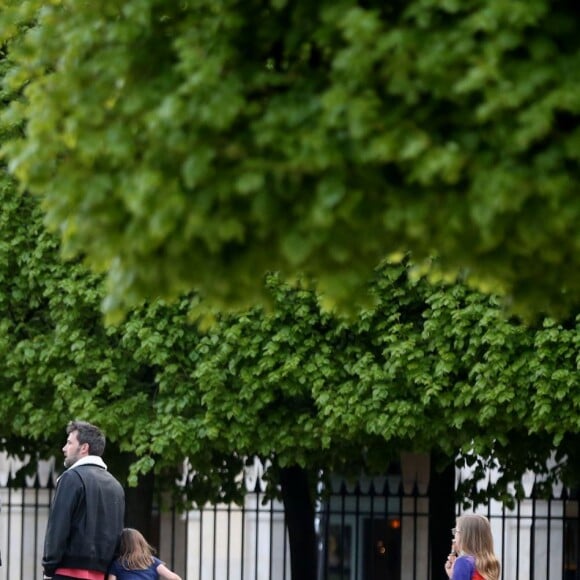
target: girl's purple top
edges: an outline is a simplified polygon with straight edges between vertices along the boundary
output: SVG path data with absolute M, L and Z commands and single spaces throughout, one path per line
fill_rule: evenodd
M 457 558 L 454 564 L 453 572 L 451 580 L 471 580 L 473 574 L 475 570 L 475 560 L 473 556 L 467 555 L 462 555 Z

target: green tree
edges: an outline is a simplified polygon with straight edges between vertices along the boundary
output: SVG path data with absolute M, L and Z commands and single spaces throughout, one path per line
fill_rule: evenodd
M 430 0 L 395 2 L 345 0 L 293 1 L 130 0 L 123 2 L 3 0 L 0 27 L 11 64 L 5 85 L 14 96 L 3 123 L 22 127 L 22 134 L 3 149 L 12 171 L 24 187 L 43 196 L 47 223 L 60 233 L 65 254 L 81 256 L 96 270 L 108 272 L 109 286 L 105 309 L 111 316 L 143 297 L 174 296 L 191 287 L 228 306 L 255 301 L 264 292 L 260 277 L 265 270 L 313 274 L 330 302 L 351 303 L 365 294 L 360 290 L 379 261 L 389 254 L 411 250 L 417 263 L 438 253 L 438 269 L 450 274 L 464 267 L 475 284 L 510 296 L 521 311 L 568 313 L 578 302 L 580 283 L 580 207 L 577 194 L 580 148 L 580 37 L 577 33 L 578 8 L 570 1 L 529 0 L 525 2 Z
M 297 290 L 271 275 L 266 284 L 274 306 L 271 312 L 258 307 L 244 313 L 220 316 L 205 336 L 189 345 L 186 334 L 168 349 L 157 375 L 160 384 L 171 385 L 151 425 L 158 437 L 138 443 L 143 458 L 135 470 L 147 469 L 153 460 L 151 453 L 176 453 L 176 459 L 187 455 L 197 472 L 186 492 L 199 501 L 217 497 L 223 500 L 240 497 L 239 472 L 243 458 L 257 455 L 271 464 L 268 475 L 275 490 L 279 485 L 289 521 L 292 552 L 297 541 L 305 541 L 292 556 L 293 578 L 311 578 L 315 575 L 312 494 L 320 478 L 338 472 L 351 476 L 380 472 L 403 450 L 426 451 L 452 462 L 459 453 L 460 461 L 477 466 L 475 478 L 483 478 L 487 467 L 499 467 L 502 473 L 493 488 L 477 491 L 469 481 L 460 492 L 478 502 L 492 497 L 510 501 L 509 485 L 515 482 L 517 493 L 523 492 L 518 482 L 527 468 L 546 475 L 546 487 L 558 476 L 573 484 L 579 482 L 576 459 L 579 440 L 577 368 L 578 319 L 561 325 L 547 319 L 534 329 L 507 318 L 497 300 L 458 284 L 451 288 L 410 278 L 408 265 L 385 264 L 376 274 L 376 306 L 349 323 L 323 312 L 316 293 L 304 285 Z M 154 352 L 158 354 L 165 330 L 157 328 Z M 558 460 L 570 459 L 555 466 L 547 464 L 555 451 Z M 195 362 L 184 375 L 185 359 Z M 174 316 L 172 327 L 180 325 Z
M 310 537 L 302 533 L 305 529 L 312 535 L 304 553 L 310 551 L 310 559 L 296 560 L 315 571 L 314 504 L 314 479 L 307 480 L 305 470 L 323 464 L 322 460 L 310 461 L 305 451 L 319 448 L 320 427 L 310 437 L 301 435 L 306 419 L 316 411 L 308 397 L 308 384 L 305 380 L 297 391 L 280 370 L 280 379 L 289 383 L 276 395 L 270 382 L 258 384 L 246 395 L 256 406 L 247 409 L 248 423 L 236 421 L 239 438 L 223 441 L 215 434 L 224 434 L 223 415 L 215 416 L 214 411 L 228 412 L 204 401 L 213 392 L 212 372 L 217 372 L 208 346 L 220 336 L 213 333 L 198 349 L 199 333 L 189 317 L 193 300 L 186 297 L 178 304 L 166 305 L 160 302 L 131 312 L 124 323 L 116 327 L 103 327 L 99 307 L 103 295 L 102 280 L 80 264 L 59 261 L 57 240 L 44 230 L 37 200 L 28 195 L 18 195 L 4 174 L 0 197 L 0 319 L 0 381 L 3 386 L 3 403 L 0 413 L 1 436 L 8 444 L 19 443 L 16 452 L 36 451 L 42 456 L 57 452 L 66 421 L 73 417 L 88 419 L 102 426 L 122 457 L 108 456 L 117 472 L 132 484 L 141 483 L 154 471 L 158 490 L 169 489 L 198 501 L 242 501 L 243 492 L 238 479 L 246 458 L 253 453 L 275 460 L 270 475 L 273 494 L 281 481 L 283 495 L 290 498 L 298 488 L 302 518 L 293 526 L 292 538 Z M 246 321 L 228 320 L 230 349 L 238 333 L 261 331 L 254 348 L 264 349 L 275 328 L 288 340 L 314 325 L 305 296 L 312 302 L 314 295 L 310 292 L 292 302 L 302 307 L 302 315 L 292 327 L 286 311 L 285 320 L 269 319 L 264 313 L 247 315 Z M 185 489 L 175 487 L 176 473 L 187 456 L 198 474 Z M 355 464 L 355 444 L 347 442 L 340 447 L 342 461 L 346 461 L 348 445 Z M 277 408 L 270 426 L 261 422 L 260 415 Z M 306 353 L 312 351 L 322 338 L 305 344 Z M 129 462 L 135 463 L 132 475 L 125 472 Z M 302 437 L 305 441 L 293 452 L 292 448 Z M 299 512 L 289 509 L 289 521 Z M 336 459 L 326 459 L 325 465 L 332 466 Z M 300 569 L 296 563 L 294 574 L 300 577 Z M 205 371 L 202 365 L 204 353 L 207 359 Z M 289 368 L 296 371 L 298 359 Z
M 558 468 L 551 473 L 573 480 L 577 468 L 580 398 L 577 393 L 579 318 L 557 323 L 548 319 L 531 328 L 508 319 L 496 299 L 470 290 L 465 285 L 435 285 L 409 276 L 410 265 L 385 263 L 376 273 L 374 306 L 352 320 L 343 320 L 322 310 L 318 294 L 304 280 L 299 287 L 287 285 L 278 274 L 269 276 L 264 290 L 271 295 L 272 310 L 257 307 L 237 314 L 221 314 L 205 334 L 199 332 L 189 315 L 198 298 L 186 296 L 171 305 L 160 301 L 130 312 L 122 325 L 103 328 L 98 307 L 104 294 L 102 280 L 77 263 L 59 261 L 57 240 L 43 229 L 37 198 L 17 194 L 4 173 L 0 197 L 0 378 L 4 397 L 0 412 L 1 436 L 38 442 L 38 449 L 52 451 L 67 418 L 80 415 L 104 426 L 111 440 L 132 457 L 132 484 L 154 472 L 158 486 L 169 484 L 186 456 L 196 473 L 185 488 L 174 491 L 196 501 L 240 501 L 243 493 L 238 476 L 246 458 L 257 455 L 270 463 L 271 492 L 280 490 L 288 509 L 293 549 L 293 574 L 304 580 L 315 574 L 312 497 L 320 474 L 338 472 L 353 476 L 379 472 L 403 450 L 428 451 L 452 461 L 458 452 L 469 462 L 497 462 L 505 474 L 490 493 L 505 500 L 507 485 L 528 468 L 541 472 L 553 450 L 569 457 L 565 472 Z
M 238 477 L 244 458 L 256 454 L 271 461 L 270 480 L 280 486 L 289 517 L 294 578 L 314 578 L 315 568 L 312 492 L 320 471 L 357 475 L 362 470 L 380 470 L 393 455 L 406 448 L 445 452 L 451 458 L 459 450 L 501 460 L 507 482 L 531 464 L 540 468 L 554 444 L 563 452 L 578 429 L 568 416 L 562 418 L 558 401 L 569 396 L 574 409 L 574 369 L 569 366 L 576 333 L 551 324 L 538 341 L 540 360 L 529 349 L 531 334 L 504 321 L 497 305 L 458 286 L 450 291 L 407 279 L 407 266 L 387 266 L 377 278 L 377 306 L 349 324 L 322 313 L 315 293 L 307 288 L 291 289 L 273 276 L 267 286 L 275 307 L 271 314 L 261 309 L 221 318 L 203 339 L 189 321 L 190 299 L 168 306 L 160 302 L 130 313 L 125 323 L 114 329 L 101 327 L 98 308 L 102 295 L 101 281 L 77 263 L 60 264 L 55 240 L 42 229 L 36 204 L 29 196 L 15 197 L 12 184 L 2 174 L 2 325 L 1 329 L 2 381 L 8 392 L 0 417 L 5 434 L 47 442 L 62 431 L 61 416 L 81 414 L 103 425 L 111 438 L 138 458 L 133 474 L 171 474 L 186 455 L 198 473 L 185 491 L 192 499 L 241 499 Z M 53 37 L 42 62 L 27 60 L 37 71 L 12 65 L 9 87 L 25 69 L 27 87 L 11 110 L 13 128 L 24 128 L 26 137 L 44 135 L 44 147 L 34 153 L 24 184 L 46 196 L 47 208 L 66 182 L 54 215 L 68 242 L 97 216 L 106 232 L 111 225 L 132 224 L 115 242 L 134 250 L 141 265 L 154 252 L 145 275 L 165 292 L 188 286 L 179 277 L 192 269 L 208 277 L 201 288 L 216 287 L 218 295 L 231 302 L 231 290 L 219 284 L 230 272 L 242 292 L 256 291 L 259 268 L 270 264 L 270 257 L 255 263 L 234 233 L 240 229 L 233 209 L 258 214 L 251 251 L 281 247 L 284 259 L 272 262 L 281 268 L 331 264 L 329 279 L 353 288 L 385 250 L 377 238 L 369 249 L 367 238 L 355 252 L 357 268 L 344 268 L 353 258 L 351 238 L 363 223 L 371 229 L 382 224 L 368 219 L 367 195 L 378 182 L 364 160 L 350 176 L 338 170 L 346 143 L 338 141 L 338 158 L 321 168 L 318 148 L 310 154 L 314 166 L 302 165 L 307 140 L 342 131 L 340 123 L 303 132 L 314 118 L 307 107 L 305 117 L 296 117 L 296 87 L 277 96 L 269 80 L 278 65 L 266 66 L 262 113 L 268 138 L 260 145 L 259 134 L 230 142 L 234 148 L 246 145 L 255 157 L 235 156 L 222 167 L 220 139 L 236 136 L 226 121 L 223 130 L 209 121 L 207 141 L 189 142 L 188 131 L 180 147 L 196 147 L 184 178 L 181 172 L 184 157 L 161 141 L 154 149 L 152 137 L 141 124 L 144 110 L 137 100 L 136 122 L 126 142 L 117 133 L 128 119 L 106 118 L 110 139 L 103 137 L 98 111 L 117 110 L 94 86 L 94 99 L 72 104 L 66 85 L 50 85 L 66 68 L 49 59 L 60 39 Z M 80 111 L 81 120 L 57 121 L 50 133 L 43 124 L 56 112 L 47 107 L 43 117 L 18 117 L 35 90 Z M 37 16 L 34 3 L 19 5 L 35 23 L 13 54 L 30 49 L 30 34 L 47 35 L 46 18 L 78 16 L 87 24 L 87 4 L 59 15 L 49 4 Z M 180 241 L 173 228 L 177 218 L 207 245 L 200 262 L 188 262 L 183 244 L 168 252 L 166 241 Z M 64 217 L 66 194 L 86 188 L 85 223 Z M 154 34 L 170 34 L 177 21 L 164 5 L 152 19 Z M 109 48 L 116 51 L 115 31 L 125 34 L 135 21 L 121 18 L 116 7 L 106 7 L 113 15 Z M 108 222 L 99 210 L 113 200 L 137 213 L 136 223 L 121 210 Z M 360 180 L 360 199 L 353 207 L 350 188 L 334 204 L 328 202 L 344 184 Z M 24 143 L 9 148 L 15 172 L 32 152 Z M 318 211 L 301 200 L 292 196 L 311 187 L 326 213 Z M 335 248 L 311 261 L 309 246 L 320 249 L 330 233 L 337 238 Z M 93 116 L 95 156 L 86 148 L 92 137 L 83 131 L 82 115 Z M 543 388 L 531 392 L 524 368 L 534 368 Z M 130 54 L 133 90 L 153 71 L 134 69 Z M 278 222 L 291 228 L 278 245 L 275 237 Z M 211 149 L 206 168 L 196 177 L 205 147 Z M 254 160 L 272 156 L 275 165 L 253 166 Z M 153 189 L 163 185 L 164 195 L 150 205 Z M 158 240 L 151 246 L 140 232 L 141 225 Z M 219 197 L 196 197 L 199 185 L 206 195 L 216 186 Z M 176 169 L 176 184 L 166 189 L 165 178 Z M 161 47 L 145 35 L 142 39 L 147 50 Z M 555 396 L 549 385 L 557 370 L 559 385 Z M 321 238 L 308 233 L 322 219 Z M 226 187 L 229 177 L 237 184 L 231 197 Z M 81 53 L 60 55 L 86 63 Z M 233 11 L 223 14 L 235 30 Z M 226 262 L 213 270 L 212 256 Z M 277 151 L 281 128 L 287 137 Z M 263 199 L 265 183 L 274 198 Z M 283 107 L 289 112 L 290 127 L 282 116 Z M 164 52 L 153 51 L 163 65 Z M 450 436 L 449 425 L 462 429 Z M 255 111 L 245 121 L 256 123 Z M 100 70 L 87 67 L 89 77 Z M 305 215 L 306 225 L 294 227 Z M 104 255 L 105 267 L 114 256 Z M 177 137 L 170 125 L 166 135 Z
M 386 265 L 379 273 L 374 288 L 377 306 L 362 316 L 350 328 L 357 336 L 349 341 L 341 360 L 353 359 L 351 379 L 341 383 L 339 394 L 333 393 L 334 403 L 329 408 L 333 428 L 346 434 L 362 425 L 367 433 L 378 434 L 388 439 L 404 433 L 414 449 L 435 451 L 452 458 L 459 449 L 464 461 L 478 465 L 477 478 L 487 466 L 501 466 L 502 474 L 491 493 L 497 499 L 507 500 L 509 483 L 518 480 L 527 467 L 541 473 L 546 471 L 546 462 L 555 449 L 558 458 L 568 457 L 570 461 L 554 469 L 550 477 L 562 477 L 575 485 L 580 479 L 576 457 L 580 424 L 577 413 L 580 406 L 578 359 L 577 352 L 580 336 L 580 316 L 559 323 L 546 317 L 534 327 L 522 325 L 516 318 L 508 318 L 498 299 L 472 290 L 460 282 L 452 286 L 430 284 L 425 279 L 415 280 L 409 277 L 410 266 Z M 485 496 L 474 494 L 473 499 L 480 500 Z
M 36 200 L 27 195 L 17 195 L 12 184 L 2 174 L 0 188 L 0 379 L 2 395 L 0 414 L 1 446 L 18 455 L 28 453 L 34 458 L 56 455 L 59 466 L 63 457 L 59 452 L 65 437 L 64 428 L 71 418 L 80 418 L 98 423 L 107 433 L 109 441 L 106 460 L 120 480 L 127 480 L 129 463 L 134 460 L 129 438 L 133 429 L 144 429 L 153 411 L 151 401 L 155 386 L 145 367 L 135 362 L 129 351 L 123 347 L 119 329 L 104 327 L 99 306 L 103 295 L 102 282 L 79 264 L 60 263 L 56 238 L 44 230 Z M 153 495 L 147 490 L 147 479 L 143 478 L 136 489 L 127 489 L 128 523 L 148 530 Z M 140 496 L 139 510 L 133 509 L 133 495 Z

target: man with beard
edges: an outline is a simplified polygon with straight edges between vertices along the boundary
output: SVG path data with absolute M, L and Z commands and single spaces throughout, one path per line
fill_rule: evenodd
M 100 429 L 89 423 L 81 421 L 71 421 L 67 427 L 67 439 L 63 448 L 65 472 L 59 477 L 50 510 L 45 539 L 43 560 L 44 578 L 63 579 L 103 580 L 110 564 L 114 560 L 120 534 L 124 526 L 125 499 L 123 487 L 109 472 L 101 457 L 104 451 L 106 440 Z

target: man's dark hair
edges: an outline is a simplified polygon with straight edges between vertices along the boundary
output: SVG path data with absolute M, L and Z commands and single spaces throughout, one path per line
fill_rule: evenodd
M 77 438 L 80 445 L 87 443 L 89 447 L 89 454 L 91 455 L 102 456 L 104 452 L 106 443 L 106 438 L 100 429 L 94 425 L 83 421 L 70 421 L 66 431 L 67 435 L 75 431 L 77 432 Z

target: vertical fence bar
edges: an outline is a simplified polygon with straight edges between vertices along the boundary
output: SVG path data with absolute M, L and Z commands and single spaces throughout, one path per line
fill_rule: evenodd
M 255 536 L 255 580 L 258 580 L 259 558 L 259 536 L 260 534 L 259 517 L 260 493 L 261 489 L 259 486 L 259 480 L 256 487 L 256 494 L 255 517 L 255 529 L 256 527 Z
M 413 553 L 413 580 L 417 580 L 417 564 L 418 542 L 417 534 L 418 524 L 418 519 L 417 515 L 418 507 L 418 490 L 416 485 L 414 484 L 412 489 L 413 503 Z
M 360 518 L 356 517 L 355 524 L 353 531 L 355 546 L 354 557 L 355 580 L 359 580 L 360 558 L 359 558 L 361 542 L 361 529 Z M 355 510 L 356 514 L 360 514 L 361 493 L 360 486 L 355 489 Z
M 569 565 L 566 552 L 566 542 L 569 537 L 569 529 L 570 523 L 568 519 L 568 495 L 564 489 L 563 500 L 563 511 L 562 515 L 564 516 L 563 524 L 562 526 L 564 530 L 564 536 L 562 544 L 562 578 L 566 578 L 567 569 Z
M 241 551 L 240 558 L 240 580 L 244 580 L 244 566 L 245 560 L 244 556 L 245 546 L 245 539 L 246 519 L 247 511 L 246 513 L 245 502 L 242 506 L 241 515 L 242 521 L 241 538 L 240 547 Z
M 517 506 L 517 510 L 516 519 L 517 523 L 516 542 L 516 578 L 519 578 L 520 551 L 521 527 L 521 503 L 518 499 Z
M 20 489 L 21 496 L 21 500 L 20 525 L 20 553 L 23 555 L 24 551 L 25 523 L 26 501 L 27 496 L 25 487 Z M 20 578 L 24 578 L 24 558 L 20 558 Z
M 390 504 L 389 506 L 390 500 L 389 494 L 386 477 L 382 489 L 380 489 L 380 495 L 384 502 L 384 507 L 382 515 L 386 526 L 391 526 L 390 519 Z M 387 551 L 387 558 L 390 555 Z
M 287 524 L 285 510 L 283 510 L 283 568 L 283 580 L 286 580 L 287 561 L 288 539 L 287 528 Z
M 218 506 L 214 504 L 213 509 L 213 518 L 212 551 L 212 576 L 213 580 L 216 580 L 217 562 L 217 528 L 218 520 L 217 518 Z
M 343 486 L 341 488 L 341 510 L 340 514 L 341 518 L 340 533 L 340 579 L 344 580 L 346 543 L 345 534 L 346 526 L 345 528 L 346 518 L 346 499 L 348 492 L 347 486 L 343 482 Z
M 269 553 L 269 578 L 272 579 L 273 551 L 274 533 L 273 535 L 274 529 L 274 504 L 273 500 L 270 500 L 269 515 L 270 522 Z
M 506 510 L 505 505 L 502 505 L 502 554 L 504 558 L 504 562 L 505 564 L 506 544 Z M 502 580 L 505 580 L 505 565 L 502 565 L 501 569 L 502 575 Z
M 176 548 L 175 544 L 176 530 L 176 509 L 174 504 L 172 504 L 171 511 L 171 539 L 172 537 L 171 546 L 171 558 L 172 566 L 175 566 L 176 560 Z
M 231 512 L 232 504 L 230 503 L 227 507 L 227 530 L 228 528 L 227 537 L 227 544 L 226 549 L 227 557 L 226 580 L 230 580 L 230 568 L 231 560 L 230 556 L 231 548 L 231 536 L 232 532 L 231 517 Z
M 375 523 L 374 519 L 375 505 L 375 493 L 374 484 L 372 480 L 369 488 L 370 502 L 370 524 L 368 534 L 369 532 L 369 544 L 368 548 L 371 567 L 371 578 L 374 578 L 376 574 L 376 565 L 375 550 L 374 535 Z
M 203 505 L 198 508 L 199 510 L 199 529 L 200 531 L 199 536 L 199 580 L 203 580 L 203 523 L 204 509 Z
M 38 549 L 39 543 L 39 536 L 40 502 L 40 490 L 38 480 L 35 483 L 35 495 L 34 518 L 34 535 L 33 533 L 34 540 L 34 573 L 35 577 L 39 577 L 40 573 L 38 569 L 39 563 L 41 558 L 40 557 Z
M 8 531 L 8 543 L 7 541 L 8 552 L 5 557 L 7 570 L 7 578 L 11 578 L 10 570 L 11 566 L 10 548 L 12 535 L 12 490 L 11 481 L 9 478 L 8 483 L 8 505 L 10 506 L 8 510 L 8 523 L 7 527 Z
M 190 526 L 190 511 L 188 508 L 185 513 L 185 523 L 184 546 L 184 573 L 186 579 L 188 576 L 189 559 L 188 556 L 189 536 Z
M 535 576 L 535 559 L 536 551 L 535 547 L 536 537 L 536 496 L 535 491 L 531 494 L 532 508 L 532 515 L 530 529 L 530 563 L 529 567 L 530 571 L 530 580 L 534 580 Z
M 550 580 L 551 547 L 552 525 L 552 495 L 547 501 L 547 547 L 546 570 L 546 579 Z M 562 526 L 563 531 L 565 526 Z

